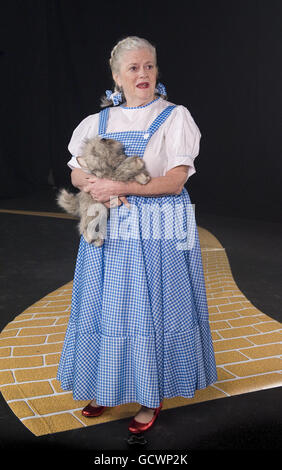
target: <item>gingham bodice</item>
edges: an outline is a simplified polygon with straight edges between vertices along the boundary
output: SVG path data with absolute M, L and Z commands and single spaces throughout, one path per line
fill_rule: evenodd
M 155 119 L 149 127 L 149 128 L 143 131 L 136 131 L 116 132 L 108 133 L 106 132 L 109 113 L 110 108 L 104 108 L 99 114 L 99 129 L 98 133 L 100 137 L 107 138 L 111 138 L 121 142 L 124 144 L 124 151 L 127 156 L 137 155 L 140 157 L 142 157 L 149 141 L 153 134 L 155 133 L 168 117 L 173 109 L 177 106 L 175 105 L 170 105 L 165 108 Z

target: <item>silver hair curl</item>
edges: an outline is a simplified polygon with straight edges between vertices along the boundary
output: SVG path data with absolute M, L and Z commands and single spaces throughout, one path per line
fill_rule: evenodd
M 125 38 L 120 40 L 113 48 L 111 52 L 111 56 L 109 60 L 110 70 L 111 68 L 112 75 L 119 73 L 121 61 L 123 53 L 127 51 L 134 50 L 142 48 L 148 48 L 152 53 L 154 57 L 157 66 L 157 58 L 156 49 L 154 45 L 147 40 L 143 38 L 136 36 L 129 36 Z M 108 99 L 106 95 L 101 96 L 101 102 L 100 107 L 102 108 L 106 107 L 113 106 L 112 100 Z M 121 104 L 126 101 L 123 91 L 122 87 L 119 87 L 113 79 L 114 88 L 114 92 L 120 92 L 122 96 L 122 100 Z M 167 99 L 167 95 L 163 95 L 156 91 L 163 99 Z M 159 75 L 159 69 L 158 72 Z

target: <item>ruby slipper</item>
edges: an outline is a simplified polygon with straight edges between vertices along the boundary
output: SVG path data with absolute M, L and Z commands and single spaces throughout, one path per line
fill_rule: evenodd
M 133 418 L 128 427 L 129 431 L 133 433 L 139 433 L 147 431 L 150 427 L 151 428 L 157 418 L 158 415 L 162 407 L 162 402 L 161 402 L 159 407 L 155 409 L 153 418 L 147 423 L 141 423 L 135 420 L 135 418 Z
M 82 415 L 86 417 L 96 417 L 102 414 L 106 406 L 99 406 L 95 407 L 91 405 L 91 401 L 82 411 Z

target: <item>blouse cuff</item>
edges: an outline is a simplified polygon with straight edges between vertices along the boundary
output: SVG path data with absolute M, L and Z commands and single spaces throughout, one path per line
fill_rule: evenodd
M 85 172 L 89 174 L 91 174 L 91 171 L 84 168 L 80 165 L 75 156 L 71 156 L 73 157 L 67 162 L 67 164 L 72 170 L 76 168 L 82 169 Z
M 192 176 L 196 171 L 194 164 L 194 158 L 190 156 L 184 155 L 182 156 L 178 156 L 172 160 L 174 161 L 167 165 L 168 166 L 166 171 L 168 171 L 175 167 L 179 166 L 180 165 L 187 165 L 188 167 L 188 172 L 187 177 L 185 181 L 185 183 L 187 182 L 188 178 Z

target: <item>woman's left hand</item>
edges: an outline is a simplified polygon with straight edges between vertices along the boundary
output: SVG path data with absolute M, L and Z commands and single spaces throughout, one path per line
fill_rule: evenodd
M 92 197 L 94 198 L 99 202 L 105 202 L 109 200 L 111 196 L 117 196 L 117 187 L 116 182 L 109 179 L 103 178 L 99 178 L 95 176 L 91 176 L 91 184 L 90 182 L 91 187 L 90 191 L 89 191 Z
M 89 192 L 94 199 L 99 202 L 105 202 L 109 201 L 111 197 L 116 199 L 116 196 L 120 196 L 119 195 L 118 187 L 119 189 L 120 182 L 111 180 L 106 178 L 99 178 L 93 175 L 90 182 L 91 188 Z M 130 207 L 129 203 L 125 197 L 120 197 L 120 200 L 125 203 L 126 207 Z

